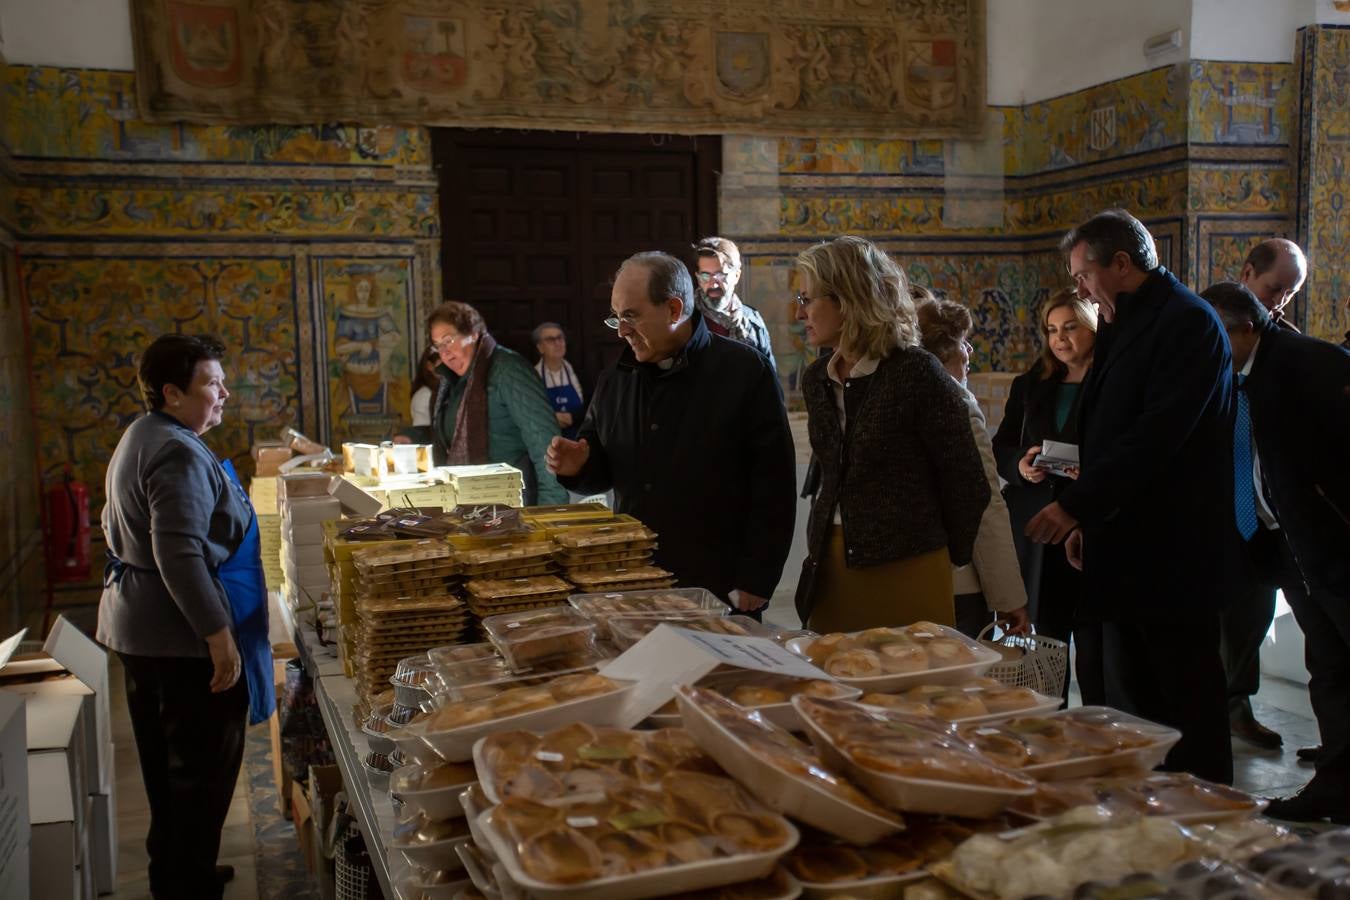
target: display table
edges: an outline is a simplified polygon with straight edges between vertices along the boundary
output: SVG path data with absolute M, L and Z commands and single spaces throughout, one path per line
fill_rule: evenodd
M 397 819 L 388 790 L 373 788 L 362 760 L 367 752 L 367 737 L 353 718 L 353 708 L 357 701 L 354 683 L 344 675 L 335 644 L 321 645 L 312 625 L 297 622 L 286 604 L 282 603 L 281 608 L 308 673 L 314 682 L 316 698 L 328 737 L 338 764 L 351 808 L 360 825 L 375 874 L 384 896 L 390 900 L 400 900 L 401 895 L 393 886 L 408 867 L 401 854 L 394 853 L 392 860 L 386 845 Z
M 393 900 L 401 896 L 394 888 L 394 878 L 406 866 L 400 853 L 392 861 L 386 846 L 387 839 L 392 833 L 396 818 L 388 790 L 372 788 L 362 761 L 366 751 L 366 737 L 353 720 L 352 711 L 356 696 L 353 683 L 342 674 L 316 678 L 316 694 L 322 715 L 346 789 L 350 805 L 361 826 L 370 859 L 384 896 Z

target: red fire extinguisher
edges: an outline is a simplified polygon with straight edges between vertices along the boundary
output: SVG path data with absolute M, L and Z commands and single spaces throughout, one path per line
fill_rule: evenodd
M 83 581 L 89 579 L 91 543 L 89 494 L 86 486 L 74 478 L 71 466 L 67 464 L 60 484 L 50 487 L 45 494 L 45 509 L 48 528 L 46 543 L 47 570 L 51 582 Z

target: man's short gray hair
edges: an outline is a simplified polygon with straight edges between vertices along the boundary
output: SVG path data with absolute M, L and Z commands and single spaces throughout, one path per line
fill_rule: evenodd
M 615 278 L 631 265 L 640 265 L 649 272 L 648 291 L 649 299 L 653 305 L 661 305 L 673 297 L 682 300 L 682 322 L 692 314 L 694 307 L 694 296 L 693 281 L 687 266 L 674 256 L 660 251 L 644 251 L 632 255 L 621 264 Z
M 1213 306 L 1228 331 L 1240 330 L 1250 325 L 1260 329 L 1269 324 L 1269 312 L 1250 289 L 1240 283 L 1228 281 L 1220 281 L 1201 291 L 1200 296 Z
M 1159 264 L 1154 240 L 1144 224 L 1124 209 L 1115 208 L 1102 211 L 1084 223 L 1070 230 L 1060 242 L 1060 249 L 1066 258 L 1077 244 L 1087 244 L 1087 258 L 1105 267 L 1118 252 L 1125 252 L 1135 267 L 1145 272 L 1155 269 Z
M 533 344 L 537 344 L 541 342 L 545 330 L 550 329 L 556 329 L 565 336 L 565 331 L 560 324 L 553 322 L 543 322 L 536 326 L 532 332 L 531 340 Z

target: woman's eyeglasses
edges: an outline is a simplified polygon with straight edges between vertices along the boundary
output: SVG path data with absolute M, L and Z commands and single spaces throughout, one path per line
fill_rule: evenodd
M 452 348 L 465 346 L 473 340 L 473 335 L 457 335 L 444 338 L 438 342 L 433 341 L 429 345 L 429 350 L 439 353 Z

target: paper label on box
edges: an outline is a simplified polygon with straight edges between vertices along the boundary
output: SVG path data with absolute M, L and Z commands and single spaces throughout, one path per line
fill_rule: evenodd
M 679 684 L 692 684 L 722 665 L 769 673 L 815 680 L 835 680 L 820 669 L 768 639 L 705 633 L 663 623 L 600 670 L 603 675 L 615 679 L 636 682 L 616 715 L 614 724 L 621 728 L 632 728 L 674 697 L 673 688 Z

